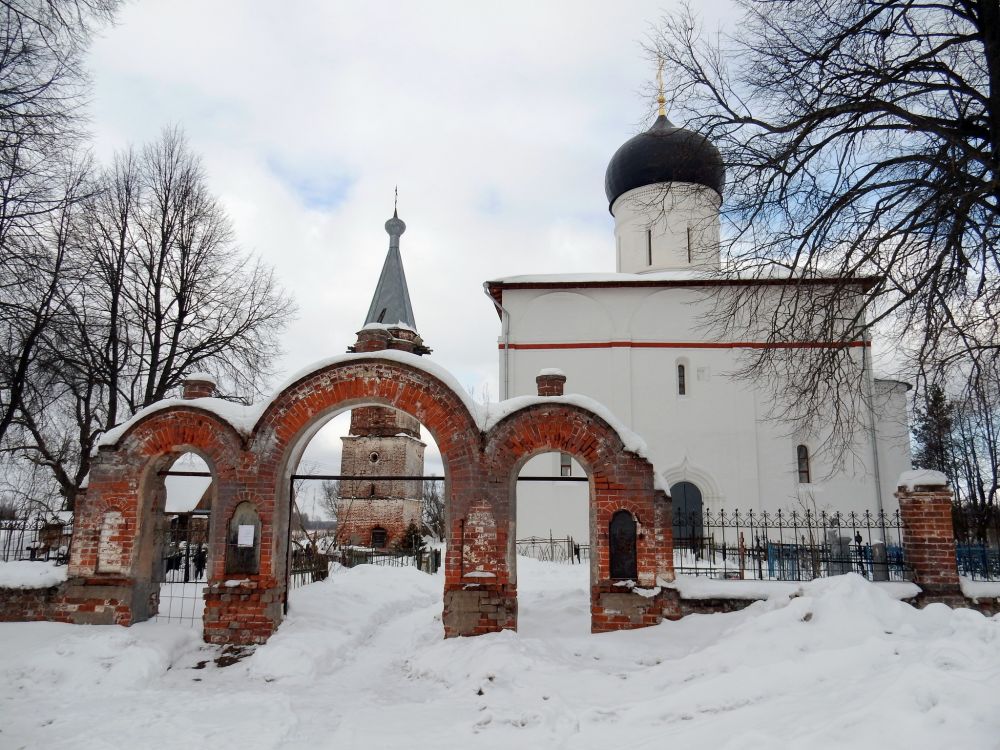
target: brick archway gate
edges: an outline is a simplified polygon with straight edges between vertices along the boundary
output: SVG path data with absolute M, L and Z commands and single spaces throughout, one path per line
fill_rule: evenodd
M 413 416 L 430 431 L 442 455 L 446 478 L 445 501 L 448 523 L 443 622 L 446 636 L 469 635 L 516 627 L 516 585 L 511 491 L 521 463 L 543 450 L 562 450 L 576 456 L 591 474 L 592 541 L 596 562 L 592 574 L 593 630 L 642 626 L 659 620 L 654 600 L 615 586 L 609 575 L 606 521 L 617 511 L 628 510 L 638 524 L 638 586 L 654 586 L 657 576 L 671 577 L 669 505 L 654 497 L 652 465 L 627 449 L 619 432 L 585 403 L 568 404 L 562 398 L 525 403 L 494 426 L 446 371 L 403 351 L 339 356 L 319 364 L 292 381 L 261 407 L 239 407 L 212 397 L 155 404 L 104 438 L 84 497 L 78 499 L 65 609 L 69 620 L 131 624 L 156 613 L 156 575 L 152 572 L 149 533 L 162 484 L 149 478 L 181 452 L 192 451 L 207 459 L 217 486 L 209 537 L 211 561 L 204 622 L 205 640 L 216 643 L 260 643 L 267 639 L 281 621 L 285 596 L 289 510 L 289 479 L 311 437 L 335 414 L 360 406 L 388 406 Z
M 555 399 L 518 410 L 497 424 L 489 433 L 485 451 L 490 475 L 502 480 L 493 484 L 493 502 L 509 532 L 506 553 L 510 575 L 510 596 L 516 597 L 516 556 L 513 548 L 516 520 L 516 481 L 522 467 L 531 458 L 547 451 L 571 454 L 585 469 L 589 478 L 590 577 L 592 633 L 656 624 L 662 617 L 663 601 L 655 594 L 658 581 L 673 579 L 670 501 L 664 492 L 655 490 L 653 469 L 647 460 L 627 450 L 619 431 L 584 405 Z M 610 543 L 612 519 L 624 511 L 635 525 L 635 556 L 629 574 L 615 576 L 612 563 L 613 549 Z

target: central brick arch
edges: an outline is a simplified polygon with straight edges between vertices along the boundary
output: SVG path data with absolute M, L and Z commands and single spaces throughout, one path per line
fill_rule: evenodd
M 472 499 L 482 487 L 481 436 L 476 420 L 463 399 L 453 388 L 423 369 L 373 355 L 333 364 L 310 373 L 289 386 L 268 406 L 252 431 L 249 448 L 259 469 L 256 480 L 262 495 L 274 497 L 274 514 L 264 526 L 265 539 L 273 551 L 271 571 L 276 580 L 283 580 L 287 555 L 287 528 L 290 505 L 289 480 L 309 441 L 322 426 L 339 413 L 362 406 L 387 406 L 406 413 L 418 420 L 433 436 L 441 455 L 445 472 L 445 504 L 448 517 L 464 515 Z M 450 560 L 446 556 L 446 571 Z
M 647 460 L 626 446 L 618 430 L 593 411 L 583 406 L 552 398 L 518 410 L 495 425 L 488 435 L 485 452 L 489 474 L 496 479 L 493 502 L 499 513 L 498 521 L 508 529 L 505 561 L 509 576 L 508 597 L 516 598 L 516 556 L 513 544 L 516 520 L 516 488 L 518 475 L 526 462 L 541 453 L 558 452 L 570 454 L 583 466 L 589 476 L 589 504 L 591 559 L 590 565 L 592 632 L 599 632 L 651 624 L 660 620 L 659 604 L 654 597 L 640 597 L 631 593 L 630 587 L 656 588 L 658 580 L 671 580 L 673 576 L 668 502 L 665 493 L 655 491 L 653 467 Z M 629 583 L 612 579 L 609 534 L 612 517 L 620 511 L 627 511 L 637 524 L 636 578 Z

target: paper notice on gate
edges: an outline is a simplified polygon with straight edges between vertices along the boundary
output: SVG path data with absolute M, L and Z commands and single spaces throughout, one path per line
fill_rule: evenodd
M 255 525 L 250 525 L 239 525 L 238 530 L 238 547 L 254 547 Z

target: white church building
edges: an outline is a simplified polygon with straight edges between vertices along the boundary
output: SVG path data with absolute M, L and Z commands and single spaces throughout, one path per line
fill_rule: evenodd
M 895 512 L 894 480 L 911 466 L 905 383 L 872 377 L 866 342 L 856 349 L 873 395 L 846 469 L 832 465 L 823 454 L 824 435 L 796 436 L 790 426 L 769 418 L 770 387 L 728 375 L 738 369 L 740 353 L 758 342 L 726 340 L 702 325 L 716 295 L 735 282 L 720 276 L 720 209 L 726 172 L 719 151 L 702 136 L 671 124 L 662 110 L 651 128 L 622 144 L 608 165 L 605 188 L 614 222 L 615 273 L 515 276 L 485 282 L 501 319 L 499 358 L 500 399 L 536 393 L 536 375 L 545 368 L 558 368 L 567 376 L 566 393 L 582 393 L 601 402 L 647 442 L 653 460 L 671 487 L 675 510 L 803 510 Z M 523 481 L 518 484 L 517 537 L 556 535 L 587 540 L 586 483 Z M 520 476 L 585 476 L 581 467 L 564 455 L 548 454 L 531 459 Z M 764 282 L 747 279 L 744 283 L 792 283 L 772 278 Z

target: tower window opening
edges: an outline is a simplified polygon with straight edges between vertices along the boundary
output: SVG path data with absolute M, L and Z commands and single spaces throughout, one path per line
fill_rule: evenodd
M 560 476 L 565 477 L 572 476 L 572 464 L 570 455 L 566 453 L 560 453 Z
M 677 381 L 678 395 L 686 395 L 686 370 L 685 365 L 679 364 L 677 367 Z
M 383 323 L 387 310 L 387 308 L 383 308 L 379 314 L 377 320 L 378 323 Z
M 799 483 L 810 483 L 810 463 L 809 452 L 807 446 L 801 444 L 797 446 L 797 461 L 798 479 Z
M 646 262 L 647 266 L 652 266 L 652 243 L 651 230 L 647 228 L 646 235 Z

